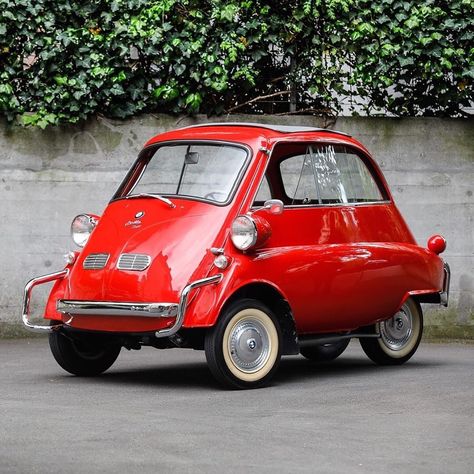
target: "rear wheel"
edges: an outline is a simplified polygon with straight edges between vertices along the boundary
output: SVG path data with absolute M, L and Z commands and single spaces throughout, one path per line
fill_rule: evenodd
M 98 375 L 110 368 L 117 358 L 122 348 L 118 345 L 108 345 L 98 339 L 86 340 L 74 339 L 70 338 L 58 331 L 49 334 L 49 344 L 53 355 L 58 364 L 69 373 L 80 376 L 93 376 Z
M 360 339 L 360 343 L 364 351 L 369 358 L 377 364 L 386 365 L 399 365 L 409 360 L 416 351 L 421 340 L 423 329 L 423 320 L 422 311 L 420 305 L 412 299 L 408 299 L 393 317 L 385 321 L 380 322 L 375 325 L 375 330 L 382 336 L 376 339 L 372 338 Z
M 221 316 L 216 324 L 207 334 L 205 340 L 205 353 L 210 370 L 217 380 L 228 387 L 243 389 L 260 387 L 267 384 L 277 369 L 281 356 L 281 332 L 275 316 L 266 306 L 254 299 L 242 299 L 230 305 Z
M 325 344 L 309 347 L 303 348 L 299 351 L 304 357 L 310 360 L 320 362 L 326 362 L 331 361 L 335 359 L 341 355 L 347 347 L 351 339 L 345 339 L 338 342 L 329 344 Z

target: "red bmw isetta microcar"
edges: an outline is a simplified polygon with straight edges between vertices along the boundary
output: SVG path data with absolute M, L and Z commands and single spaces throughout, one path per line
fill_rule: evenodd
M 48 331 L 51 350 L 58 364 L 69 373 L 85 376 L 101 374 L 114 363 L 122 347 L 135 350 L 147 345 L 161 349 L 176 347 L 204 349 L 211 373 L 222 383 L 235 388 L 250 388 L 264 385 L 272 378 L 282 355 L 300 353 L 311 360 L 329 361 L 343 353 L 351 338 L 358 338 L 366 354 L 377 364 L 402 364 L 414 354 L 422 337 L 423 320 L 420 302 L 447 305 L 450 273 L 448 265 L 438 256 L 447 246 L 441 235 L 431 237 L 426 248 L 418 246 L 394 203 L 382 173 L 363 145 L 346 134 L 324 129 L 253 124 L 225 123 L 192 126 L 158 135 L 147 143 L 102 215 L 81 214 L 72 221 L 72 238 L 82 251 L 69 253 L 64 270 L 31 280 L 24 290 L 23 323 L 32 330 Z M 29 301 L 34 285 L 55 281 L 43 316 L 50 324 L 36 325 L 29 320 Z

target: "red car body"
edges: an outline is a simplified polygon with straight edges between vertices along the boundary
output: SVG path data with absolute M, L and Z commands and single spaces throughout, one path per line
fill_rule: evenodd
M 135 164 L 101 217 L 93 216 L 96 225 L 83 249 L 74 255 L 64 271 L 49 278 L 56 279 L 43 318 L 54 321 L 53 327 L 77 332 L 174 339 L 193 330 L 204 331 L 216 325 L 226 305 L 242 296 L 260 299 L 267 304 L 278 299 L 285 306 L 286 322 L 282 323 L 282 353 L 296 353 L 301 340 L 333 335 L 350 334 L 390 318 L 395 315 L 409 298 L 417 302 L 447 303 L 449 268 L 438 255 L 445 247 L 444 239 L 436 235 L 427 248 L 418 246 L 394 202 L 382 173 L 364 146 L 350 136 L 329 130 L 288 128 L 253 124 L 212 124 L 184 128 L 160 134 L 148 141 L 141 155 L 163 146 L 189 144 L 205 147 L 207 143 L 235 146 L 246 152 L 245 162 L 226 201 L 212 202 L 208 199 L 168 194 L 164 201 L 141 194 L 129 199 L 135 183 L 145 169 Z M 316 202 L 288 200 L 279 175 L 283 160 L 327 146 L 342 150 L 352 159 L 360 158 L 378 188 L 381 198 L 374 202 Z M 243 251 L 235 246 L 231 238 L 233 221 L 239 216 L 250 216 L 259 236 L 251 248 Z M 273 195 L 284 203 L 277 213 L 254 201 L 265 176 Z M 147 256 L 149 263 L 142 271 L 118 269 L 121 255 Z M 138 311 L 150 310 L 138 305 L 171 304 L 158 318 Z M 90 256 L 108 256 L 102 268 L 85 269 L 85 261 Z M 47 276 L 41 280 L 32 280 L 25 292 L 24 322 L 31 327 L 28 317 L 29 292 L 34 285 L 48 280 Z M 114 312 L 112 303 L 136 305 L 137 312 L 126 306 Z M 218 256 L 225 256 L 225 268 L 218 268 L 214 262 Z M 217 190 L 208 196 L 215 198 L 225 193 Z M 301 170 L 295 196 L 304 174 Z

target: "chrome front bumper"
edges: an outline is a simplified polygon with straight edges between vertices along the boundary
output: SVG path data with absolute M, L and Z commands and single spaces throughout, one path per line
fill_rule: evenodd
M 176 333 L 181 327 L 184 321 L 188 297 L 192 290 L 206 285 L 219 283 L 224 275 L 219 274 L 189 283 L 182 291 L 179 303 L 154 302 L 150 303 L 89 301 L 77 300 L 57 300 L 57 311 L 72 317 L 79 315 L 102 316 L 137 316 L 155 318 L 176 318 L 174 324 L 169 328 L 156 331 L 155 337 L 169 337 Z M 51 326 L 35 325 L 29 321 L 29 307 L 32 289 L 37 285 L 50 282 L 64 278 L 69 274 L 69 269 L 63 271 L 38 277 L 31 280 L 25 285 L 22 319 L 25 326 L 33 331 L 50 332 L 58 329 L 64 325 L 63 323 Z
M 51 282 L 65 278 L 69 273 L 69 269 L 64 269 L 64 270 L 34 278 L 27 283 L 24 290 L 24 294 L 22 312 L 22 320 L 24 325 L 30 330 L 40 332 L 51 332 L 60 328 L 63 324 L 48 326 L 32 324 L 29 320 L 29 310 L 32 290 L 35 286 Z
M 178 313 L 178 304 L 174 303 L 129 303 L 93 301 L 75 300 L 57 300 L 56 310 L 64 314 L 75 315 L 88 315 L 111 316 L 136 316 L 161 318 L 176 317 Z

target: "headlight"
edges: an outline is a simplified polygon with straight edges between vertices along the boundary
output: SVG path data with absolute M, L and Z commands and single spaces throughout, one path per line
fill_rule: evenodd
M 243 250 L 247 250 L 255 244 L 257 240 L 257 229 L 254 220 L 248 216 L 241 215 L 236 218 L 233 222 L 231 228 L 231 238 L 233 243 L 238 249 Z
M 95 216 L 84 214 L 82 214 L 75 217 L 71 225 L 71 235 L 74 243 L 80 247 L 84 247 L 92 231 L 97 224 L 98 220 L 97 216 Z

